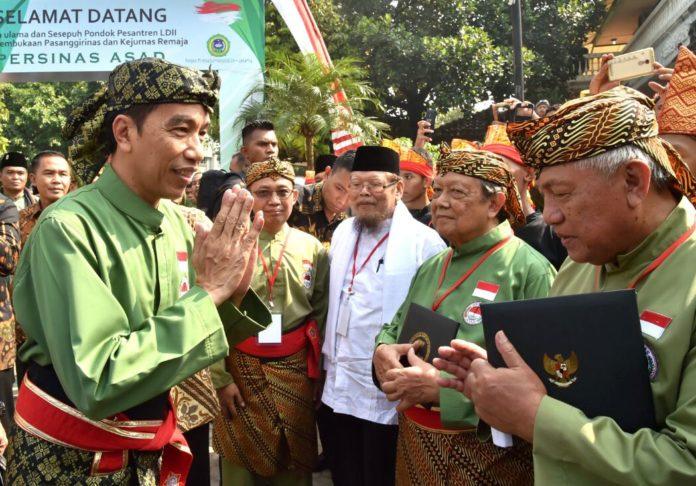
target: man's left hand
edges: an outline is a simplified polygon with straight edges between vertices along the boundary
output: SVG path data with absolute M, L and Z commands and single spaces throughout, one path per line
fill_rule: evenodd
M 513 434 L 531 443 L 533 441 L 535 418 L 542 399 L 547 393 L 544 385 L 538 377 L 524 361 L 502 331 L 498 331 L 495 337 L 496 346 L 508 368 L 493 368 L 486 360 L 478 359 L 472 361 L 464 386 L 464 393 L 474 404 L 477 415 L 492 427 L 504 432 Z
M 412 347 L 408 352 L 407 357 L 411 366 L 407 368 L 397 368 L 387 371 L 386 380 L 382 384 L 382 389 L 390 401 L 400 401 L 395 410 L 402 412 L 417 404 L 439 403 L 439 388 L 437 381 L 439 374 L 438 369 L 421 359 L 415 353 Z

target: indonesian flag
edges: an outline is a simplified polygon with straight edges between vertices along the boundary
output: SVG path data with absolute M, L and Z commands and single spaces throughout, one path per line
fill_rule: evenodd
M 207 22 L 218 23 L 229 25 L 240 19 L 241 15 L 241 9 L 239 5 L 226 0 L 209 0 L 196 7 L 196 12 L 202 16 L 201 18 Z
M 178 268 L 181 278 L 179 286 L 179 295 L 180 297 L 189 291 L 190 288 L 189 279 L 188 255 L 187 252 L 177 252 L 177 256 Z
M 495 284 L 483 281 L 479 281 L 476 286 L 475 290 L 473 291 L 472 296 L 490 301 L 494 301 L 496 297 L 500 287 L 500 285 Z
M 281 15 L 298 45 L 301 52 L 307 54 L 315 54 L 320 62 L 327 67 L 332 67 L 332 62 L 320 31 L 305 0 L 273 0 L 273 4 Z M 332 130 L 332 140 L 335 155 L 339 155 L 363 145 L 361 137 L 351 132 L 351 127 L 343 126 Z M 333 95 L 334 101 L 340 110 L 351 110 L 346 105 L 347 99 L 344 90 L 340 89 Z
M 663 315 L 646 309 L 640 316 L 640 320 L 642 333 L 646 334 L 658 340 L 672 321 L 672 319 Z

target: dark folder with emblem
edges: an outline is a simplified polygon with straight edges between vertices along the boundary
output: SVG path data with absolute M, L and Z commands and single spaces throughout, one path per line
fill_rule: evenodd
M 407 343 L 418 343 L 419 347 L 416 354 L 425 361 L 432 363 L 434 357 L 437 357 L 437 351 L 440 346 L 449 346 L 451 340 L 456 337 L 459 327 L 459 323 L 418 304 L 412 303 L 409 308 L 398 340 L 398 344 Z M 407 360 L 402 360 L 407 367 Z
M 631 433 L 641 428 L 655 428 L 655 415 L 648 368 L 657 364 L 645 358 L 650 352 L 643 340 L 634 289 L 617 291 L 511 302 L 485 304 L 481 306 L 485 338 L 490 363 L 495 367 L 506 366 L 495 346 L 494 335 L 502 329 L 524 360 L 540 377 L 550 396 L 582 410 L 589 418 L 604 416 L 613 418 L 624 431 Z

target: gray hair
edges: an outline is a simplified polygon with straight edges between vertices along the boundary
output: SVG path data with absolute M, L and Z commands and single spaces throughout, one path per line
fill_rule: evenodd
M 597 171 L 608 177 L 613 176 L 621 166 L 632 160 L 636 160 L 646 165 L 650 168 L 651 176 L 651 186 L 659 192 L 670 189 L 672 177 L 663 166 L 655 162 L 653 158 L 640 148 L 632 144 L 628 144 L 618 148 L 612 149 L 597 155 L 576 161 L 575 166 L 581 169 L 592 169 Z
M 505 190 L 503 186 L 490 182 L 491 181 L 480 180 L 480 182 L 484 199 L 491 200 L 497 193 L 501 193 L 505 194 Z M 507 212 L 503 206 L 498 213 L 497 216 L 498 221 L 501 222 L 505 221 L 508 217 Z M 512 195 L 506 194 L 506 197 L 512 197 Z

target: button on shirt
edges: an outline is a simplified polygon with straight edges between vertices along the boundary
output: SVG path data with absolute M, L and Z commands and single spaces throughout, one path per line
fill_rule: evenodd
M 397 419 L 394 403 L 388 401 L 383 393 L 372 382 L 372 360 L 375 338 L 382 328 L 383 312 L 381 296 L 384 283 L 384 259 L 387 246 L 386 240 L 376 251 L 364 268 L 356 274 L 353 284 L 353 295 L 349 297 L 348 292 L 351 283 L 353 262 L 351 261 L 343 283 L 341 298 L 341 312 L 345 312 L 347 305 L 350 311 L 346 336 L 338 335 L 336 341 L 335 362 L 327 361 L 325 365 L 327 376 L 322 401 L 337 413 L 348 414 L 366 420 L 382 424 L 395 424 Z M 360 239 L 355 267 L 357 271 L 384 235 L 389 231 L 391 224 L 391 219 L 382 224 L 377 231 L 371 232 L 363 230 Z M 338 321 L 342 321 L 343 317 L 339 315 Z

